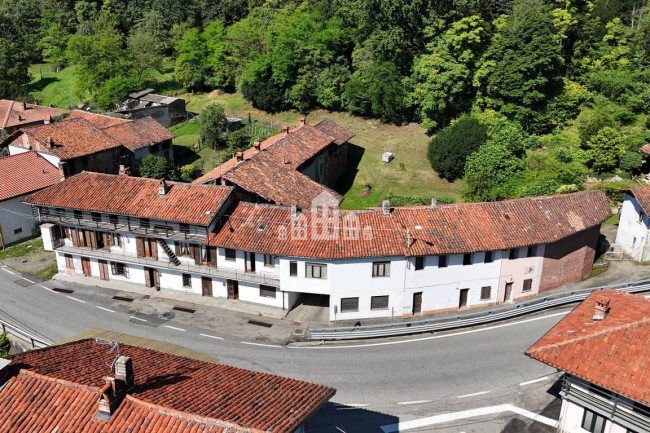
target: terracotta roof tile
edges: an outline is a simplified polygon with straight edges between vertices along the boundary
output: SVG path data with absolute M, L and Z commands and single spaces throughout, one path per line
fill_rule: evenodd
M 57 183 L 61 177 L 57 168 L 35 152 L 26 152 L 19 154 L 0 158 L 0 201 L 30 193 Z
M 394 208 L 390 216 L 383 216 L 381 210 L 343 211 L 325 216 L 316 211 L 303 211 L 299 218 L 291 220 L 291 208 L 240 202 L 225 224 L 217 233 L 209 234 L 206 244 L 275 255 L 333 259 L 365 257 L 431 255 L 500 250 L 523 246 L 555 242 L 577 232 L 596 226 L 611 214 L 606 196 L 598 190 L 562 195 L 527 198 L 501 202 L 442 205 L 433 207 Z M 322 232 L 331 233 L 331 237 L 323 237 Z
M 646 215 L 650 216 L 650 186 L 643 187 L 633 188 L 628 191 L 634 197 L 641 207 L 643 211 Z
M 113 126 L 119 125 L 130 122 L 130 120 L 106 115 L 91 113 L 83 110 L 79 110 L 75 109 L 70 112 L 68 119 L 74 119 L 81 118 L 86 120 L 98 128 L 103 129 Z
M 354 137 L 354 134 L 339 125 L 335 122 L 329 119 L 324 119 L 312 125 L 316 128 L 334 138 L 335 143 L 340 145 L 348 141 Z
M 135 388 L 113 417 L 115 426 L 121 426 L 121 422 L 135 418 L 152 420 L 152 416 L 164 418 L 159 425 L 166 426 L 173 420 L 164 414 L 170 414 L 182 421 L 185 416 L 197 419 L 203 418 L 261 431 L 282 433 L 291 432 L 330 399 L 335 392 L 332 388 L 269 374 L 256 372 L 218 364 L 212 364 L 133 346 L 120 344 L 120 353 L 132 359 L 135 376 Z M 110 373 L 108 366 L 115 355 L 93 340 L 81 340 L 76 342 L 16 355 L 12 358 L 12 368 L 26 370 L 55 379 L 73 383 L 76 389 L 98 389 L 105 384 L 103 378 Z M 158 430 L 132 430 L 139 432 L 170 432 L 181 425 Z M 68 415 L 57 404 L 52 418 Z M 78 395 L 73 402 L 83 404 L 85 395 Z M 124 432 L 131 431 L 121 427 L 116 430 L 101 430 L 109 432 Z M 6 392 L 6 387 L 0 394 L 0 405 L 5 401 L 2 397 Z M 87 409 L 80 409 L 81 414 L 86 413 Z M 21 417 L 20 413 L 8 416 Z
M 650 300 L 640 295 L 633 295 L 620 291 L 612 290 L 594 292 L 531 347 L 526 351 L 527 355 L 544 363 L 647 405 L 650 405 Z M 596 300 L 601 296 L 609 299 L 609 312 L 603 321 L 592 321 L 595 311 Z
M 37 123 L 43 123 L 46 118 L 58 116 L 68 112 L 67 110 L 31 104 L 26 104 L 26 110 L 22 110 L 22 103 L 17 101 L 7 100 L 0 100 L 0 129 L 5 129 L 19 127 L 26 125 L 31 125 Z
M 174 135 L 166 128 L 151 117 L 144 118 L 122 123 L 117 125 L 108 127 L 102 130 L 133 152 L 141 148 L 148 147 L 164 141 L 173 139 Z
M 226 203 L 234 188 L 230 187 L 207 185 L 195 185 L 173 182 L 167 182 L 169 188 L 167 194 L 162 196 L 158 194 L 159 180 L 88 172 L 83 172 L 36 193 L 27 198 L 25 202 L 35 205 L 67 208 L 164 220 L 207 226 Z

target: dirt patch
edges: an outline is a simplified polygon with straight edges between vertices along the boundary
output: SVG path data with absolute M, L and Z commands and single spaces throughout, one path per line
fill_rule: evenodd
M 8 258 L 2 260 L 1 262 L 21 273 L 27 273 L 32 275 L 36 275 L 40 271 L 56 263 L 54 252 L 44 251 L 38 251 L 20 257 Z

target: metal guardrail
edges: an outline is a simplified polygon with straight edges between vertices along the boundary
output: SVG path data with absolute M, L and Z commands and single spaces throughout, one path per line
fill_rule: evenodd
M 0 320 L 0 328 L 2 331 L 2 333 L 10 334 L 27 342 L 30 342 L 33 349 L 44 348 L 50 346 L 53 342 L 48 342 L 41 338 L 42 337 L 37 337 L 21 329 L 2 320 Z
M 310 340 L 342 340 L 375 338 L 408 335 L 420 333 L 449 330 L 480 325 L 498 321 L 505 320 L 551 308 L 579 302 L 587 298 L 595 290 L 618 289 L 632 293 L 650 291 L 650 280 L 622 283 L 562 293 L 520 303 L 492 309 L 484 312 L 459 315 L 454 318 L 433 318 L 425 320 L 355 326 L 320 328 L 310 328 L 308 332 Z

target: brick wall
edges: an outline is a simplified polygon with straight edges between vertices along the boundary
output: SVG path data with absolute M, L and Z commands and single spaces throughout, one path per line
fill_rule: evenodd
M 592 269 L 600 230 L 600 225 L 590 229 L 579 232 L 555 243 L 547 244 L 545 250 L 543 264 L 542 276 L 539 289 L 540 293 L 550 290 L 567 283 L 579 280 Z

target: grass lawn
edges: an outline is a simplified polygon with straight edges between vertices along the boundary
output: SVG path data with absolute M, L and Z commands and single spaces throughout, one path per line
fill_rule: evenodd
M 34 252 L 40 252 L 44 251 L 41 237 L 23 242 L 7 248 L 3 250 L 0 250 L 0 260 L 4 259 L 11 258 L 21 257 Z
M 32 80 L 29 86 L 29 90 L 35 101 L 42 105 L 51 105 L 55 107 L 66 109 L 74 108 L 80 101 L 74 94 L 73 90 L 75 79 L 73 72 L 73 68 L 63 68 L 59 73 L 52 71 L 52 67 L 48 65 L 33 65 L 30 69 Z

